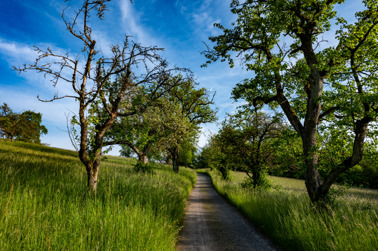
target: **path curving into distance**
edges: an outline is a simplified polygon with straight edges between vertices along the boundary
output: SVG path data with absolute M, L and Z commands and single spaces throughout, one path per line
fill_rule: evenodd
M 210 177 L 204 174 L 198 174 L 197 178 L 197 182 L 191 193 L 187 202 L 186 211 L 184 218 L 184 225 L 179 235 L 179 240 L 176 248 L 180 251 L 202 251 L 244 250 L 277 250 L 274 246 L 253 227 L 244 216 L 243 216 L 234 208 L 227 203 L 214 189 Z

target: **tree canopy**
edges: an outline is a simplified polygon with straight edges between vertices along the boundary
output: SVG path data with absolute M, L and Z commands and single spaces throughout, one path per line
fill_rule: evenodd
M 260 107 L 264 104 L 268 104 L 272 107 L 280 107 L 295 130 L 301 136 L 306 169 L 305 176 L 307 191 L 312 202 L 324 201 L 331 186 L 340 174 L 353 167 L 362 159 L 364 143 L 372 128 L 368 126 L 377 118 L 378 107 L 376 103 L 377 93 L 378 3 L 374 0 L 364 0 L 365 10 L 356 13 L 356 22 L 349 25 L 344 18 L 338 16 L 333 7 L 337 4 L 343 4 L 343 0 L 277 1 L 253 0 L 242 1 L 232 0 L 231 11 L 238 17 L 229 29 L 220 24 L 214 25 L 222 31 L 221 35 L 210 37 L 211 41 L 215 43 L 214 47 L 205 52 L 207 63 L 219 60 L 228 62 L 230 67 L 234 67 L 234 58 L 241 59 L 247 69 L 253 72 L 253 77 L 238 84 L 233 91 L 233 98 L 247 100 L 251 106 Z M 351 143 L 344 146 L 350 148 L 349 154 L 337 162 L 323 180 L 319 174 L 319 146 L 317 142 L 317 135 L 321 126 L 335 127 L 352 136 Z M 337 44 L 327 44 L 322 35 L 331 29 L 331 22 L 335 22 Z
M 26 142 L 41 143 L 40 138 L 41 134 L 47 134 L 48 132 L 47 128 L 43 125 L 41 125 L 42 121 L 42 114 L 34 112 L 29 110 L 21 113 L 17 113 L 13 112 L 11 108 L 5 103 L 0 107 L 0 135 L 12 141 L 15 140 L 25 141 Z

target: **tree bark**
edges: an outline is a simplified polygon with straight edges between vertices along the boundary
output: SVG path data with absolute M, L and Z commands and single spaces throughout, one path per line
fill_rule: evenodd
M 255 166 L 252 168 L 252 172 L 253 184 L 254 188 L 256 188 L 260 185 L 261 177 L 261 170 L 259 166 Z
M 166 164 L 171 165 L 172 165 L 172 159 L 169 157 L 168 159 L 167 157 Z
M 179 152 L 177 147 L 174 147 L 173 151 L 172 152 L 172 161 L 173 171 L 176 173 L 180 172 L 179 171 L 179 165 L 178 160 L 179 156 Z
M 140 160 L 143 164 L 147 164 L 148 163 L 147 156 L 143 154 L 142 154 L 138 155 L 139 162 Z
M 97 189 L 98 179 L 99 165 L 97 168 L 91 167 L 87 167 L 87 175 L 88 179 L 87 186 L 90 193 L 96 194 Z

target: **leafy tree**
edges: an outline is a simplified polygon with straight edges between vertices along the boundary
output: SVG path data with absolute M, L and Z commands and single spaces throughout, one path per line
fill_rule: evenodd
M 177 137 L 185 138 L 189 129 L 189 125 L 186 118 L 180 113 L 179 107 L 175 104 L 171 103 L 167 97 L 162 96 L 153 100 L 153 103 L 142 112 L 129 117 L 119 118 L 117 122 L 107 135 L 105 144 L 109 145 L 118 144 L 122 145 L 123 151 L 127 153 L 131 150 L 135 153 L 143 164 L 147 164 L 147 157 L 151 151 L 161 148 L 163 144 L 175 144 Z M 148 99 L 150 103 L 152 99 L 145 96 L 143 92 L 141 98 Z M 174 81 L 182 82 L 182 77 L 178 76 Z
M 216 121 L 216 112 L 211 109 L 210 105 L 214 104 L 214 99 L 215 93 L 211 98 L 208 91 L 204 88 L 195 89 L 195 85 L 198 84 L 191 78 L 172 88 L 167 94 L 167 97 L 172 104 L 177 107 L 177 115 L 188 122 L 190 126 L 188 133 L 185 135 L 179 135 L 171 134 L 171 140 L 166 142 L 166 148 L 170 154 L 172 161 L 173 170 L 177 173 L 179 170 L 179 154 L 182 147 L 182 144 L 191 138 L 194 139 L 199 132 L 201 124 Z
M 19 135 L 17 135 L 18 139 L 19 140 L 29 142 L 37 143 L 41 143 L 40 138 L 41 134 L 47 134 L 48 132 L 47 128 L 45 126 L 41 125 L 42 121 L 42 116 L 40 113 L 36 113 L 32 111 L 26 111 L 20 114 L 21 119 L 20 128 L 21 129 Z
M 292 129 L 287 127 L 280 132 L 280 138 L 275 141 L 275 146 L 277 150 L 272 154 L 271 159 L 270 167 L 268 170 L 268 174 L 276 176 L 296 178 L 299 179 L 303 179 L 305 171 L 303 161 L 303 153 L 301 145 L 301 139 L 297 132 Z
M 36 143 L 40 143 L 40 138 L 41 134 L 47 134 L 48 130 L 45 126 L 41 125 L 42 121 L 42 116 L 40 113 L 36 113 L 32 111 L 26 111 L 18 114 L 13 112 L 9 106 L 5 102 L 0 108 L 0 134 L 4 137 L 9 138 L 12 142 L 15 138 L 17 140 Z
M 224 144 L 219 140 L 218 134 L 212 134 L 209 138 L 207 143 L 201 150 L 201 152 L 197 160 L 197 168 L 210 168 L 210 170 L 219 170 L 223 179 L 228 180 L 230 179 L 230 169 L 235 168 L 234 163 L 231 159 L 234 155 L 229 155 L 229 152 L 224 148 L 229 146 Z
M 232 165 L 245 172 L 251 180 L 251 185 L 255 188 L 267 185 L 267 179 L 265 178 L 266 168 L 272 161 L 271 159 L 273 154 L 277 149 L 277 140 L 280 136 L 281 132 L 284 128 L 279 116 L 271 117 L 263 112 L 259 112 L 256 110 L 245 109 L 239 111 L 237 114 L 229 116 L 223 123 L 217 137 L 223 147 L 222 147 L 227 156 L 228 162 L 232 161 Z
M 20 124 L 19 116 L 13 112 L 9 106 L 5 103 L 3 103 L 3 104 L 0 108 L 1 115 L 0 116 L 0 123 L 1 135 L 13 141 L 16 135 L 19 130 L 19 122 Z
M 179 165 L 188 167 L 192 167 L 193 165 L 193 161 L 195 157 L 195 154 L 197 149 L 195 145 L 197 139 L 195 138 L 189 138 L 183 142 L 180 147 L 181 147 L 181 149 L 179 155 Z
M 331 28 L 331 20 L 335 19 L 336 13 L 333 9 L 334 5 L 343 3 L 343 0 L 316 0 L 278 1 L 250 0 L 244 1 L 232 0 L 231 12 L 237 15 L 237 19 L 230 30 L 219 24 L 215 25 L 222 30 L 223 34 L 209 38 L 217 44 L 205 53 L 209 63 L 218 59 L 227 60 L 231 67 L 234 65 L 233 56 L 241 58 L 248 70 L 253 71 L 254 76 L 237 85 L 233 91 L 234 99 L 244 98 L 253 105 L 264 103 L 281 107 L 287 118 L 302 140 L 304 162 L 306 166 L 305 179 L 308 193 L 312 202 L 325 201 L 331 186 L 341 174 L 360 162 L 363 154 L 363 148 L 371 122 L 376 120 L 378 108 L 376 103 L 377 91 L 378 44 L 377 39 L 378 14 L 377 0 L 363 0 L 367 9 L 356 13 L 356 22 L 350 25 L 341 17 L 336 18 L 339 28 L 336 33 L 337 45 L 325 46 L 321 36 Z M 325 121 L 335 127 L 344 126 L 347 133 L 353 135 L 353 141 L 349 146 L 350 150 L 343 160 L 338 161 L 323 180 L 319 173 L 319 146 L 317 141 L 318 129 Z
M 79 104 L 79 113 L 72 120 L 73 125 L 77 124 L 79 128 L 76 139 L 79 143 L 79 157 L 86 169 L 88 180 L 87 184 L 90 192 L 95 192 L 97 187 L 104 137 L 119 116 L 130 116 L 136 114 L 146 107 L 149 103 L 141 103 L 133 99 L 133 92 L 139 87 L 152 85 L 156 88 L 151 89 L 150 97 L 155 97 L 156 90 L 166 89 L 175 82 L 166 83 L 172 72 L 177 72 L 178 68 L 168 69 L 167 63 L 158 53 L 163 49 L 156 47 L 145 47 L 133 42 L 126 36 L 122 44 L 111 46 L 111 57 L 100 56 L 98 46 L 92 35 L 91 21 L 94 16 L 102 20 L 110 0 L 93 1 L 89 0 L 83 0 L 81 7 L 76 11 L 72 18 L 67 18 L 66 13 L 68 6 L 62 14 L 63 19 L 69 33 L 83 44 L 80 56 L 72 56 L 68 53 L 64 54 L 57 54 L 49 48 L 43 50 L 37 47 L 35 49 L 39 55 L 33 64 L 23 66 L 15 69 L 21 72 L 28 70 L 34 70 L 52 78 L 55 87 L 61 80 L 71 86 L 74 93 L 63 96 L 55 96 L 50 100 L 43 100 L 47 102 L 65 98 L 74 98 Z M 122 108 L 122 101 L 129 100 L 131 104 Z

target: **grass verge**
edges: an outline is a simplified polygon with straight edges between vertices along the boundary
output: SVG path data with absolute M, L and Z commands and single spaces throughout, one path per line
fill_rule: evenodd
M 242 188 L 241 184 L 245 174 L 232 172 L 232 181 L 224 181 L 215 171 L 208 171 L 216 190 L 247 216 L 253 223 L 276 243 L 285 250 L 378 250 L 378 191 L 366 189 L 352 189 L 344 191 L 344 195 L 337 197 L 332 208 L 326 212 L 319 212 L 312 206 L 305 191 L 302 181 L 293 179 L 270 177 L 281 188 L 268 191 L 254 191 Z
M 181 223 L 186 199 L 196 179 L 195 172 L 189 169 L 181 168 L 178 175 L 174 174 L 168 167 L 161 166 L 152 174 L 134 173 L 132 166 L 135 160 L 123 158 L 106 156 L 102 164 L 99 176 L 99 188 L 96 196 L 89 196 L 86 191 L 86 173 L 75 152 L 26 143 L 0 141 L 0 244 L 1 250 L 175 250 L 175 242 Z

